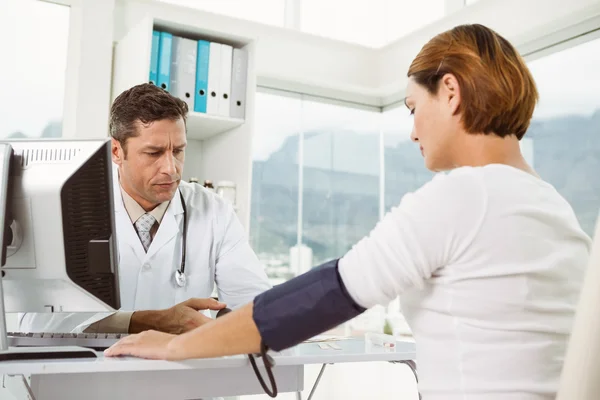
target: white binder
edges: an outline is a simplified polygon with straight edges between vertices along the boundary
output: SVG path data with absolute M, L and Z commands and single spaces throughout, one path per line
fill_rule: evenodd
M 197 42 L 193 40 L 173 36 L 172 53 L 171 74 L 170 83 L 170 92 L 175 96 L 185 101 L 190 111 L 194 111 L 195 80 L 197 52 Z
M 248 54 L 245 49 L 234 49 L 233 52 L 231 88 L 230 115 L 233 118 L 245 119 L 245 114 L 246 90 L 247 84 Z
M 221 72 L 221 44 L 210 41 L 209 67 L 208 76 L 208 93 L 206 113 L 215 115 L 218 114 L 219 108 L 220 89 L 219 87 L 221 80 L 220 76 Z
M 232 46 L 221 44 L 221 55 L 220 66 L 221 70 L 219 87 L 220 93 L 218 110 L 218 114 L 229 118 L 230 114 L 231 79 L 232 75 L 232 58 L 233 50 Z

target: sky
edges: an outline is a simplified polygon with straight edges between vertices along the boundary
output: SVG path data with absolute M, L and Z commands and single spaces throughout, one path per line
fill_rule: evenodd
M 62 118 L 69 29 L 69 7 L 32 0 L 3 0 L 0 15 L 0 37 L 4 38 L 3 54 L 10 55 L 9 62 L 0 63 L 0 75 L 3 79 L 3 88 L 0 92 L 0 138 L 19 130 L 31 136 L 38 136 L 47 123 Z M 412 125 L 412 119 L 403 107 L 387 112 L 382 116 L 362 110 L 259 93 L 257 97 L 256 133 L 254 143 L 254 159 L 265 159 L 280 147 L 286 137 L 303 130 L 352 130 L 369 134 L 380 128 L 384 130 L 387 145 L 400 140 L 408 140 Z M 301 0 L 302 30 L 318 34 L 375 46 L 388 41 L 441 17 L 444 0 Z M 589 115 L 600 107 L 600 76 L 597 72 L 600 66 L 600 38 L 528 63 L 540 91 L 540 100 L 534 118 L 549 118 L 567 115 Z M 166 2 L 184 5 L 197 5 L 206 10 L 255 20 L 259 22 L 283 26 L 285 0 L 161 0 Z
M 600 63 L 600 39 L 596 39 L 552 54 L 530 62 L 528 65 L 538 87 L 540 98 L 537 108 L 534 114 L 534 118 L 550 118 L 572 114 L 581 115 L 589 115 L 600 108 Z

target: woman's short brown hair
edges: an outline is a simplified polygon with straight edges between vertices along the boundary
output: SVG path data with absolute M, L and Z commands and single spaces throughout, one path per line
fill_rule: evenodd
M 458 26 L 436 36 L 423 47 L 409 68 L 408 76 L 413 78 L 415 82 L 423 86 L 432 94 L 437 94 L 440 79 L 447 73 L 453 74 L 459 82 L 462 101 L 459 109 L 462 114 L 462 121 L 467 132 L 472 133 L 496 134 L 502 138 L 513 133 L 520 141 L 528 128 L 538 97 L 537 88 L 529 70 L 515 48 L 504 38 L 492 30 L 482 25 L 475 24 Z

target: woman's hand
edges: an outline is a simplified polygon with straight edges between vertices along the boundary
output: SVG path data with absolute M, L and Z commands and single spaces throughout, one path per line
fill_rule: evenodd
M 174 335 L 151 330 L 138 334 L 133 334 L 122 339 L 104 352 L 107 357 L 122 356 L 131 356 L 151 359 L 176 360 L 217 357 L 242 354 L 255 353 L 260 351 L 261 335 L 252 317 L 253 309 L 253 303 L 249 303 L 239 309 L 211 322 L 198 327 L 181 335 Z
M 131 356 L 150 359 L 165 360 L 175 360 L 174 353 L 169 347 L 169 345 L 176 335 L 150 330 L 137 334 L 132 334 L 123 338 L 109 348 L 104 351 L 104 355 L 108 357 L 123 356 Z

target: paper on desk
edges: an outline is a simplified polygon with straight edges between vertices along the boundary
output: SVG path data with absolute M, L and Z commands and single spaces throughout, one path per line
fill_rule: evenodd
M 341 347 L 334 342 L 320 342 L 315 344 L 322 350 L 342 350 L 342 347 Z
M 303 343 L 311 343 L 322 342 L 335 341 L 348 340 L 353 338 L 351 337 L 344 336 L 326 335 L 318 335 L 314 337 L 304 341 Z

